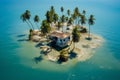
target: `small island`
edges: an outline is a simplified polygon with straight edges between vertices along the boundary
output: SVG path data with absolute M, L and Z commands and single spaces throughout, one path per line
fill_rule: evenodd
M 28 41 L 36 42 L 37 44 L 36 46 L 40 48 L 40 55 L 39 57 L 35 57 L 34 59 L 36 62 L 37 63 L 44 59 L 50 61 L 59 63 L 63 63 L 66 62 L 71 59 L 76 59 L 79 61 L 83 61 L 88 59 L 92 56 L 93 50 L 97 48 L 102 44 L 103 40 L 103 38 L 97 35 L 93 34 L 91 34 L 90 29 L 93 24 L 94 26 L 95 20 L 94 15 L 90 15 L 87 19 L 86 16 L 86 11 L 84 10 L 81 12 L 80 12 L 78 7 L 75 8 L 72 13 L 69 9 L 65 12 L 63 7 L 60 8 L 61 14 L 61 16 L 59 16 L 56 12 L 53 5 L 52 7 L 51 5 L 50 10 L 47 11 L 45 15 L 46 17 L 46 19 L 42 20 L 40 25 L 39 26 L 40 19 L 38 15 L 35 15 L 34 19 L 33 19 L 36 25 L 37 29 L 35 29 L 31 21 L 30 22 L 31 15 L 29 10 L 27 10 L 21 15 L 21 19 L 28 24 L 29 30 Z M 85 26 L 86 22 L 89 26 L 87 27 Z

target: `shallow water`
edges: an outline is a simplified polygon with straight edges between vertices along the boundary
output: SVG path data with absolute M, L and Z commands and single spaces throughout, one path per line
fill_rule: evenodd
M 37 79 L 44 80 L 92 80 L 119 80 L 120 78 L 120 35 L 120 31 L 119 33 L 120 27 L 120 23 L 119 25 L 120 19 L 120 7 L 119 5 L 120 1 L 118 0 L 105 0 L 107 1 L 101 0 L 89 0 L 85 1 L 77 0 L 56 0 L 58 1 L 50 0 L 52 1 L 46 0 L 37 0 L 33 2 L 30 0 L 29 2 L 24 0 L 18 1 L 12 0 L 14 1 L 4 0 L 6 1 L 1 0 L 0 3 L 0 28 L 1 26 L 0 33 L 0 80 L 22 80 L 26 79 L 31 80 Z M 78 6 L 81 10 L 85 9 L 86 10 L 88 15 L 87 16 L 91 14 L 91 13 L 95 15 L 96 21 L 95 25 L 91 27 L 92 33 L 94 33 L 102 36 L 105 40 L 104 44 L 98 49 L 96 49 L 95 55 L 90 58 L 90 59 L 83 62 L 81 62 L 77 63 L 75 59 L 73 62 L 68 62 L 68 64 L 66 65 L 62 65 L 50 62 L 44 61 L 39 62 L 41 63 L 36 64 L 34 60 L 34 57 L 38 57 L 40 52 L 39 48 L 34 47 L 37 44 L 33 43 L 24 41 L 26 38 L 28 32 L 28 28 L 26 23 L 24 23 L 20 20 L 20 16 L 26 9 L 30 10 L 32 15 L 38 14 L 40 16 L 41 20 L 45 18 L 44 15 L 51 5 L 53 5 L 58 13 L 61 15 L 60 9 L 59 9 L 62 5 L 67 11 L 68 7 L 72 11 L 74 7 Z M 31 20 L 34 17 L 32 16 Z

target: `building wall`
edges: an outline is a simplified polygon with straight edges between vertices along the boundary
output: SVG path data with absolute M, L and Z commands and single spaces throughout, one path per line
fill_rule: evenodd
M 70 42 L 70 37 L 67 37 L 63 39 L 58 38 L 57 41 L 56 45 L 57 45 L 61 47 L 65 47 L 68 43 L 69 40 Z

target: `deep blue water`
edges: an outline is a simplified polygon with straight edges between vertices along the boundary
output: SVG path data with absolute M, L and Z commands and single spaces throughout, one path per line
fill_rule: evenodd
M 90 0 L 38 0 L 34 1 L 30 0 L 28 1 L 22 0 L 18 1 L 14 0 L 10 1 L 11 0 L 1 0 L 0 3 L 0 64 L 0 80 L 26 80 L 24 79 L 33 80 L 84 80 L 119 80 L 120 78 L 120 26 L 120 0 Z M 53 5 L 58 13 L 61 15 L 60 8 L 62 5 L 65 9 L 65 10 L 69 9 L 72 11 L 76 6 L 79 7 L 79 8 L 81 12 L 84 8 L 87 12 L 87 16 L 91 14 L 94 14 L 96 19 L 95 24 L 94 26 L 91 26 L 91 31 L 96 34 L 101 35 L 105 40 L 104 44 L 98 49 L 97 49 L 95 54 L 93 57 L 86 61 L 77 63 L 76 64 L 69 67 L 70 65 L 66 66 L 68 67 L 63 68 L 64 66 L 61 67 L 57 66 L 51 66 L 56 70 L 46 69 L 53 63 L 49 63 L 42 66 L 40 63 L 40 68 L 32 68 L 34 67 L 31 62 L 32 62 L 30 58 L 32 56 L 30 55 L 24 55 L 29 53 L 31 54 L 35 52 L 39 52 L 39 50 L 37 49 L 33 49 L 34 46 L 30 44 L 23 41 L 19 41 L 24 38 L 19 36 L 20 35 L 24 33 L 25 34 L 28 29 L 27 24 L 22 22 L 20 19 L 20 15 L 27 9 L 31 10 L 32 18 L 30 19 L 33 19 L 33 15 L 37 14 L 39 15 L 41 20 L 45 18 L 44 14 L 49 9 L 51 5 Z M 46 67 L 44 70 L 43 67 Z M 28 57 L 25 56 L 30 56 Z

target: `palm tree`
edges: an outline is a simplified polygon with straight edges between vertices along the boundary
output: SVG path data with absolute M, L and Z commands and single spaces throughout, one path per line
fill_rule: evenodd
M 39 29 L 38 25 L 37 24 L 40 20 L 38 15 L 35 15 L 34 19 L 34 23 L 35 22 L 38 29 Z
M 62 6 L 61 8 L 62 16 L 63 14 L 64 8 Z
M 68 17 L 65 17 L 65 22 L 68 22 Z
M 67 61 L 69 56 L 68 55 L 69 51 L 64 49 L 60 52 L 59 59 L 59 61 L 62 62 L 66 62 Z
M 90 15 L 89 19 L 88 20 L 89 28 L 89 32 L 88 39 L 91 40 L 90 33 L 90 25 L 94 25 L 95 22 L 93 21 L 95 20 L 94 15 Z
M 73 18 L 71 16 L 68 21 L 68 26 L 73 24 Z
M 77 6 L 74 10 L 74 11 L 77 15 L 81 12 L 79 12 L 79 8 Z
M 41 33 L 42 31 L 43 35 L 47 35 L 47 32 L 48 34 L 51 30 L 50 24 L 45 20 L 43 20 L 42 22 L 41 29 Z
M 67 25 L 67 26 L 66 30 L 69 30 L 68 26 L 72 25 L 73 24 L 73 20 L 71 16 L 68 20 Z
M 84 15 L 81 15 L 81 19 L 80 22 L 83 27 L 83 24 L 86 24 L 86 20 L 87 20 Z
M 76 17 L 76 21 L 77 20 L 79 15 L 79 10 L 77 6 L 74 10 L 74 13 Z
M 57 22 L 59 18 L 58 14 L 55 13 L 53 17 L 54 22 L 56 23 Z
M 79 24 L 79 18 L 81 15 L 79 11 L 79 8 L 77 6 L 74 10 L 74 12 L 73 16 L 76 21 L 76 24 Z
M 62 28 L 61 22 L 58 22 L 58 26 L 57 24 L 58 30 L 60 30 L 61 26 Z
M 54 20 L 54 15 L 56 14 L 55 11 L 54 6 L 51 6 L 50 12 L 50 16 L 52 20 L 53 23 Z
M 76 14 L 74 14 L 76 13 L 72 14 L 72 18 L 74 22 L 74 23 L 78 23 L 74 20 L 76 19 Z
M 29 40 L 32 40 L 33 30 L 31 29 L 30 28 L 29 33 L 30 33 L 28 37 L 29 37 Z
M 86 12 L 87 11 L 83 10 L 82 14 L 85 16 Z
M 52 17 L 55 13 L 55 11 L 54 6 L 53 7 L 52 5 L 50 10 Z
M 75 47 L 75 43 L 78 42 L 79 42 L 80 38 L 80 32 L 78 31 L 78 27 L 77 26 L 73 29 L 72 34 L 72 41 L 74 42 L 74 46 L 73 50 Z
M 70 10 L 68 8 L 67 13 L 67 15 L 70 16 Z
M 26 10 L 25 15 L 26 20 L 28 20 L 28 21 L 31 25 L 34 31 L 34 28 L 30 20 L 31 15 L 29 10 Z
M 45 17 L 46 15 L 47 22 L 50 23 L 54 20 L 53 19 L 50 11 L 47 11 Z
M 83 10 L 81 15 L 80 13 L 80 18 L 81 18 L 80 22 L 83 27 L 83 24 L 86 24 L 86 19 L 87 21 L 85 14 L 86 16 L 86 11 L 84 10 Z
M 20 20 L 21 18 L 24 23 L 25 21 L 31 30 L 31 27 L 29 23 L 27 21 L 24 13 L 20 16 Z
M 63 24 L 65 21 L 65 15 L 62 15 L 61 19 L 62 25 L 62 33 L 63 31 Z

